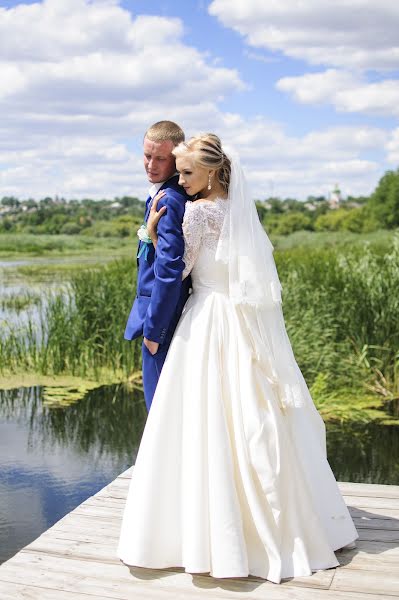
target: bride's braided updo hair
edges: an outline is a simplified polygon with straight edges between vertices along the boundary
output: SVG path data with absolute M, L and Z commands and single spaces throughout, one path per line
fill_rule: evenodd
M 188 154 L 192 155 L 195 162 L 202 166 L 216 171 L 215 176 L 226 194 L 228 193 L 231 171 L 231 167 L 230 160 L 223 150 L 220 138 L 216 135 L 211 133 L 207 133 L 193 137 L 187 142 L 181 143 L 171 152 L 176 158 Z

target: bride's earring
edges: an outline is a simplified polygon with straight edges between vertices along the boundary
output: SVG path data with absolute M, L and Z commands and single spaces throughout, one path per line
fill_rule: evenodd
M 207 189 L 210 190 L 211 190 L 212 186 L 211 185 L 211 175 L 209 172 L 208 183 Z

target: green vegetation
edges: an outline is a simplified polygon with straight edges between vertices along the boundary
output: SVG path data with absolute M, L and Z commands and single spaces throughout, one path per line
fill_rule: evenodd
M 299 365 L 311 389 L 312 394 L 325 419 L 354 419 L 361 421 L 378 418 L 388 422 L 389 418 L 380 409 L 385 401 L 399 396 L 399 300 L 394 292 L 399 286 L 399 236 L 378 231 L 366 237 L 348 232 L 327 233 L 297 232 L 289 236 L 276 238 L 276 260 L 284 291 L 284 312 L 288 330 Z M 125 381 L 130 377 L 137 378 L 140 367 L 140 343 L 123 341 L 123 331 L 134 295 L 135 261 L 133 257 L 71 274 L 67 290 L 45 294 L 39 324 L 31 321 L 27 327 L 17 330 L 5 327 L 0 332 L 0 371 L 3 381 L 20 380 L 22 376 L 59 377 L 74 376 L 86 381 Z M 70 385 L 71 398 L 81 393 L 75 385 Z M 57 396 L 56 388 L 51 394 Z
M 85 199 L 81 201 L 75 200 L 66 201 L 62 198 L 45 198 L 39 201 L 31 199 L 23 201 L 13 197 L 3 197 L 0 203 L 0 233 L 15 233 L 63 235 L 71 235 L 84 234 L 93 237 L 128 237 L 133 229 L 141 224 L 144 214 L 144 203 L 136 198 L 129 197 L 117 198 L 113 200 L 97 200 Z
M 24 233 L 11 235 L 7 234 L 0 234 L 0 257 L 5 258 L 19 258 L 37 256 L 53 257 L 62 256 L 97 256 L 100 252 L 103 257 L 108 254 L 112 256 L 120 255 L 121 251 L 127 252 L 132 250 L 132 243 L 136 244 L 136 230 L 133 228 L 130 233 L 130 238 L 122 238 L 113 237 L 101 238 L 83 235 L 61 235 L 27 234 Z
M 389 229 L 399 226 L 399 168 L 395 171 L 389 171 L 381 178 L 377 187 L 370 199 L 369 206 L 372 213 L 381 225 Z
M 21 234 L 63 236 L 52 241 L 48 239 L 38 245 L 31 239 L 26 239 L 25 252 L 30 252 L 30 247 L 43 252 L 47 249 L 62 252 L 68 248 L 69 244 L 65 238 L 73 237 L 76 250 L 79 245 L 84 248 L 95 245 L 94 239 L 118 238 L 122 240 L 131 236 L 142 222 L 144 214 L 144 203 L 135 197 L 124 197 L 111 200 L 100 200 L 84 199 L 80 201 L 48 197 L 38 201 L 31 199 L 22 201 L 13 197 L 3 197 L 0 201 L 0 234 Z M 298 231 L 321 232 L 348 232 L 365 234 L 382 229 L 393 229 L 399 226 L 399 168 L 395 171 L 387 171 L 378 183 L 375 190 L 370 197 L 342 197 L 339 188 L 334 189 L 329 198 L 309 196 L 305 202 L 289 198 L 284 199 L 272 197 L 256 201 L 259 217 L 269 234 L 276 236 L 286 236 Z M 5 238 L 0 247 L 0 253 L 4 252 Z M 13 245 L 13 240 L 9 239 L 9 245 Z M 87 244 L 81 239 L 87 237 Z
M 377 398 L 390 399 L 399 397 L 399 300 L 394 291 L 399 287 L 399 239 L 397 235 L 385 254 L 380 246 L 375 248 L 368 244 L 355 246 L 350 250 L 320 248 L 311 252 L 303 247 L 275 254 L 284 290 L 284 311 L 288 330 L 298 362 L 316 400 L 328 410 L 335 404 L 334 414 L 338 414 L 337 403 L 350 404 L 353 410 L 358 409 L 366 415 L 364 408 L 376 409 L 378 405 Z
M 340 249 L 341 252 L 351 252 L 354 247 L 362 248 L 369 245 L 376 251 L 381 253 L 387 251 L 396 234 L 395 230 L 377 230 L 370 233 L 355 233 L 348 231 L 325 232 L 303 231 L 297 231 L 288 235 L 278 235 L 272 234 L 271 239 L 277 251 L 306 249 L 308 253 L 315 250 L 331 248 Z
M 370 197 L 342 198 L 337 188 L 330 198 L 310 196 L 305 203 L 290 199 L 270 198 L 257 202 L 258 214 L 275 246 L 277 264 L 284 290 L 284 315 L 297 360 L 320 410 L 326 420 L 351 418 L 360 422 L 378 418 L 393 423 L 381 410 L 382 402 L 399 397 L 399 303 L 394 292 L 399 286 L 399 238 L 394 230 L 399 226 L 399 170 L 386 172 Z M 8 196 L 0 201 L 0 258 L 19 260 L 34 256 L 35 260 L 6 270 L 2 281 L 18 280 L 60 283 L 59 290 L 38 295 L 30 291 L 3 295 L 0 308 L 20 314 L 35 303 L 40 317 L 27 315 L 21 328 L 2 322 L 0 330 L 0 376 L 3 383 L 23 377 L 54 378 L 59 381 L 72 376 L 83 383 L 67 386 L 70 400 L 81 397 L 84 389 L 102 382 L 137 380 L 141 359 L 139 342 L 129 343 L 122 339 L 125 323 L 134 296 L 136 231 L 143 219 L 144 203 L 136 198 L 127 197 L 101 201 L 52 199 L 22 201 Z M 57 401 L 59 390 L 53 381 L 49 395 Z
M 11 294 L 0 297 L 0 308 L 3 310 L 12 310 L 18 313 L 24 310 L 28 307 L 36 304 L 37 305 L 41 303 L 41 298 L 39 294 L 26 291 L 25 292 L 16 294 Z
M 135 262 L 127 259 L 111 263 L 105 267 L 78 272 L 72 275 L 69 286 L 63 291 L 53 293 L 49 291 L 44 293 L 39 324 L 32 318 L 28 319 L 28 325 L 20 328 L 4 325 L 0 335 L 0 371 L 6 378 L 12 374 L 37 373 L 47 375 L 71 375 L 109 381 L 109 374 L 114 373 L 114 380 L 126 379 L 140 368 L 140 349 L 137 343 L 129 343 L 123 340 L 123 333 L 128 313 L 134 296 Z
M 280 236 L 299 231 L 330 232 L 338 232 L 368 233 L 381 229 L 393 229 L 399 226 L 399 168 L 395 171 L 387 171 L 377 185 L 376 189 L 370 197 L 349 197 L 343 200 L 337 188 L 329 199 L 323 197 L 309 197 L 305 203 L 292 199 L 271 198 L 257 202 L 259 216 L 269 234 Z

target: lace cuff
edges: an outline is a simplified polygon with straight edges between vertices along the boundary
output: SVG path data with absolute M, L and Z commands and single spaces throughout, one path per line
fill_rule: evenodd
M 183 273 L 183 279 L 189 275 L 197 259 L 201 245 L 204 232 L 204 227 L 205 221 L 201 206 L 193 201 L 188 201 L 186 204 L 185 213 L 182 225 L 185 245 L 185 249 L 183 259 L 185 266 Z

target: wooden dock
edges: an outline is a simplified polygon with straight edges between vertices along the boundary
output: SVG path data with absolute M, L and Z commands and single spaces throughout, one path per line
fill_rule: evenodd
M 360 539 L 355 550 L 341 552 L 337 554 L 341 567 L 316 573 L 309 577 L 290 579 L 279 585 L 255 578 L 218 580 L 206 575 L 189 575 L 180 570 L 151 570 L 127 568 L 115 556 L 122 514 L 130 477 L 130 470 L 122 474 L 104 489 L 83 503 L 0 567 L 0 600 L 159 600 L 163 599 L 188 600 L 197 598 L 239 600 L 378 600 L 399 597 L 399 486 L 393 486 L 341 483 L 340 487 L 359 531 Z

